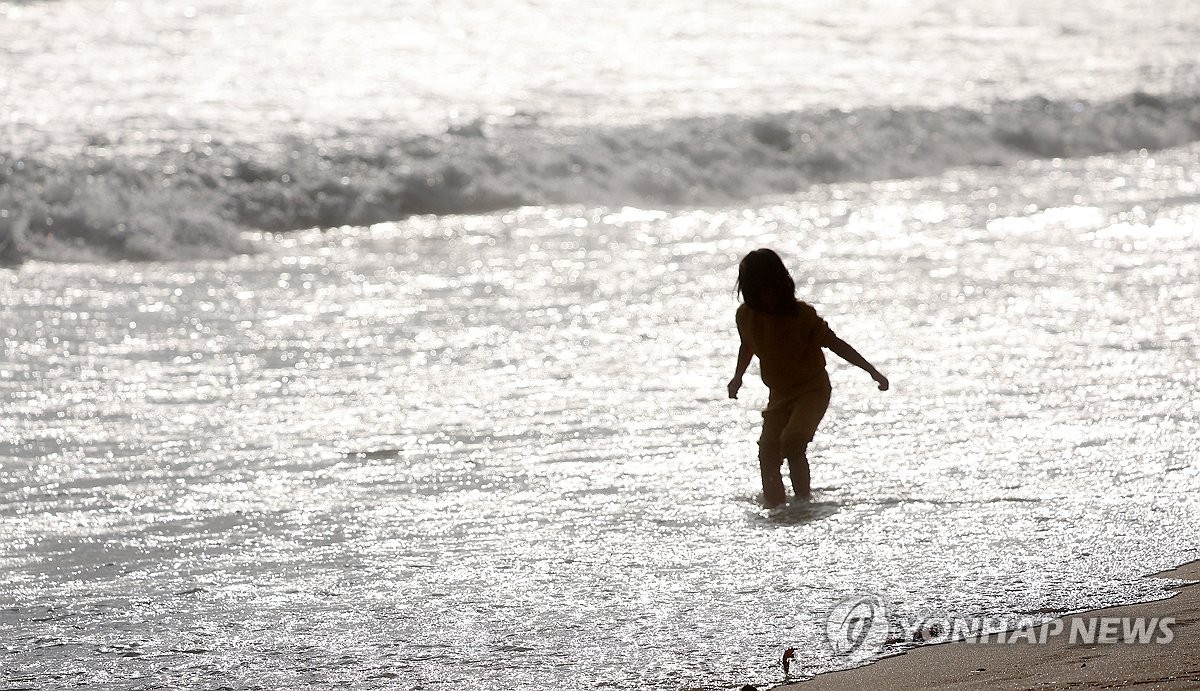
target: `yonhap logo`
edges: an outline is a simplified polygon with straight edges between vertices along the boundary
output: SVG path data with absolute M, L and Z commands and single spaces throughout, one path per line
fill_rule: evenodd
M 855 654 L 863 656 L 873 655 L 881 650 L 888 639 L 889 625 L 886 608 L 881 599 L 873 595 L 854 595 L 841 600 L 832 608 L 827 619 L 825 630 L 826 638 L 833 652 L 838 655 L 846 655 Z
M 1168 645 L 1175 641 L 1176 617 L 1148 617 L 1074 616 L 1046 621 L 1027 615 L 987 616 L 954 613 L 929 615 L 913 615 L 902 612 L 889 612 L 881 598 L 875 595 L 857 594 L 838 601 L 829 611 L 825 624 L 825 637 L 833 654 L 857 661 L 864 661 L 881 652 L 889 641 L 904 643 L 939 643 L 958 641 L 976 645 L 997 644 L 1046 644 L 1053 639 L 1065 639 L 1068 645 L 1124 644 L 1129 645 Z

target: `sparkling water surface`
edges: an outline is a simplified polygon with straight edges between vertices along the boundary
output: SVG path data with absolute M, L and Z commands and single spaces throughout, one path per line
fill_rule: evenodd
M 391 224 L 256 239 L 260 254 L 211 263 L 30 264 L 0 271 L 0 589 L 0 680 L 16 686 L 469 688 L 714 688 L 781 681 L 780 651 L 797 647 L 804 675 L 849 664 L 824 643 L 824 612 L 849 593 L 877 593 L 900 612 L 1039 615 L 1162 595 L 1142 574 L 1194 557 L 1200 499 L 1197 315 L 1200 311 L 1200 148 L 954 171 L 934 179 L 818 187 L 792 198 L 713 209 L 527 208 L 490 215 L 413 218 Z M 815 500 L 777 512 L 759 510 L 754 438 L 767 391 L 756 380 L 733 402 L 723 393 L 736 352 L 733 285 L 738 257 L 762 244 L 780 249 L 798 278 L 799 293 L 894 382 L 885 394 L 853 367 L 833 361 L 834 402 L 812 448 Z
M 569 0 L 497 2 L 475 0 L 343 2 L 339 0 L 68 0 L 53 2 L 0 1 L 0 131 L 17 151 L 55 145 L 76 156 L 80 142 L 121 148 L 171 148 L 207 137 L 245 142 L 274 141 L 279 134 L 405 128 L 442 129 L 447 122 L 476 118 L 531 123 L 571 122 L 604 125 L 719 113 L 763 114 L 797 109 L 902 104 L 933 108 L 1036 96 L 1104 100 L 1138 90 L 1192 92 L 1200 89 L 1200 5 L 1192 0 L 1011 0 L 1004 2 L 925 0 L 740 0 L 717 2 L 609 0 L 603 3 Z

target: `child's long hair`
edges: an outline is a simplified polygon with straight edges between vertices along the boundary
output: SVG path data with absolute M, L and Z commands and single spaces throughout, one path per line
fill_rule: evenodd
M 745 303 L 753 310 L 782 315 L 794 315 L 798 313 L 798 305 L 795 298 L 795 283 L 778 254 L 768 248 L 760 248 L 749 253 L 740 261 L 736 288 Z

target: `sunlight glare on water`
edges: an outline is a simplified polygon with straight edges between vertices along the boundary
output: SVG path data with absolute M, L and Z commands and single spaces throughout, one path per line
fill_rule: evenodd
M 714 113 L 759 114 L 811 108 L 852 108 L 868 103 L 938 106 L 1040 96 L 1104 100 L 1139 89 L 1153 92 L 1195 90 L 1196 5 L 1190 0 L 1156 0 L 1151 9 L 1138 0 L 963 2 L 741 0 L 698 7 L 689 2 L 614 2 L 496 3 L 479 0 L 347 2 L 268 0 L 164 0 L 157 2 L 74 0 L 66 2 L 0 2 L 0 124 L 15 143 L 69 143 L 65 153 L 76 156 L 81 139 L 98 146 L 173 147 L 187 141 L 273 142 L 277 135 L 417 127 L 438 130 L 449 121 L 483 119 L 614 124 Z
M 1014 171 L 959 170 L 939 178 L 816 188 L 797 199 L 746 207 L 687 210 L 536 208 L 257 238 L 262 254 L 203 264 L 28 265 L 0 273 L 3 345 L 0 505 L 7 536 L 0 550 L 6 606 L 0 614 L 7 674 L 45 684 L 132 684 L 136 674 L 168 684 L 391 686 L 398 680 L 428 688 L 515 688 L 524 684 L 675 688 L 780 681 L 775 663 L 782 647 L 799 648 L 805 674 L 842 665 L 822 642 L 822 613 L 849 592 L 876 592 L 906 611 L 1041 615 L 1158 594 L 1138 575 L 1183 558 L 1200 515 L 1196 404 L 1200 250 L 1195 147 L 1161 153 L 1027 164 Z M 779 248 L 798 277 L 799 293 L 892 379 L 894 390 L 881 395 L 860 371 L 833 363 L 834 402 L 811 451 L 816 498 L 777 515 L 758 510 L 754 442 L 765 389 L 755 381 L 735 403 L 723 395 L 736 349 L 733 282 L 739 256 L 761 244 Z

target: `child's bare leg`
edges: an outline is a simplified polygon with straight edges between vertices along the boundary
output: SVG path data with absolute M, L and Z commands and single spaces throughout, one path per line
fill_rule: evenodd
M 811 497 L 810 472 L 806 451 L 807 445 L 802 445 L 798 451 L 793 451 L 788 457 L 789 468 L 793 489 L 797 497 Z
M 787 420 L 787 414 L 763 411 L 764 422 L 762 432 L 758 443 L 760 471 L 762 482 L 764 504 L 769 508 L 782 504 L 787 500 L 781 472 L 784 455 L 781 437 L 782 430 Z
M 829 390 L 819 390 L 804 394 L 798 399 L 787 424 L 781 436 L 781 444 L 784 457 L 788 459 L 792 486 L 797 497 L 806 498 L 811 496 L 810 468 L 807 456 L 807 447 L 812 439 L 829 403 Z
M 760 455 L 760 471 L 763 488 L 764 504 L 769 508 L 783 504 L 786 500 L 786 495 L 781 473 L 782 457 L 771 458 Z

